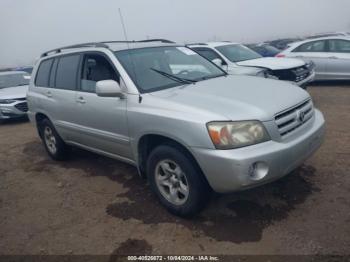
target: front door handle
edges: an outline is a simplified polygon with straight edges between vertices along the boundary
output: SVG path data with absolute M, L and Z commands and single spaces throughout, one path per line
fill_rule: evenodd
M 79 96 L 77 100 L 76 100 L 78 103 L 85 104 L 86 102 L 82 96 L 80 96 L 80 98 Z

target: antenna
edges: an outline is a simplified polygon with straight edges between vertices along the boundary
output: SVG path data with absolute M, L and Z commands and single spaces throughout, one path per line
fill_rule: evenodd
M 128 54 L 129 58 L 132 68 L 135 78 L 136 83 L 138 86 L 138 82 L 135 67 L 133 60 L 130 54 L 130 48 L 128 39 L 126 29 L 124 22 L 123 16 L 120 8 L 118 8 L 120 18 L 123 29 L 125 39 L 127 46 Z M 143 102 L 142 101 L 142 97 L 139 93 L 139 103 Z

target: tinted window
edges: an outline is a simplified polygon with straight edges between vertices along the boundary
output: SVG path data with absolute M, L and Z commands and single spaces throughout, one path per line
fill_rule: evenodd
M 293 52 L 325 52 L 325 41 L 316 41 L 312 42 L 306 43 L 300 46 L 293 50 Z
M 350 41 L 342 40 L 329 40 L 329 51 L 331 52 L 346 53 L 350 53 Z
M 35 83 L 36 86 L 48 87 L 49 85 L 49 79 L 50 71 L 53 61 L 53 59 L 50 59 L 42 61 L 40 65 L 36 76 Z
M 101 55 L 93 54 L 89 54 L 84 57 L 84 61 L 82 70 L 81 79 L 81 85 L 80 87 L 82 91 L 89 92 L 95 92 L 96 86 L 96 82 L 104 80 L 114 80 L 119 82 L 119 77 L 116 73 L 114 69 L 106 58 Z
M 68 56 L 64 56 L 60 58 L 58 64 L 57 68 L 56 75 L 55 87 L 61 89 L 73 90 L 76 89 L 77 78 L 77 74 L 79 65 L 80 55 L 72 55 Z

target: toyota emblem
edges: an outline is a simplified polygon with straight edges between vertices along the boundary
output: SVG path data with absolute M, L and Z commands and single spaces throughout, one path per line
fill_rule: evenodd
M 300 110 L 298 111 L 297 112 L 297 118 L 301 123 L 304 122 L 305 116 L 305 112 Z

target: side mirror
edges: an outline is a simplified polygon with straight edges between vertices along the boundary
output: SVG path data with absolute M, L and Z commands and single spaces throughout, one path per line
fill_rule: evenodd
M 218 58 L 216 58 L 212 60 L 213 63 L 220 67 L 224 66 L 223 65 L 222 60 Z
M 123 98 L 124 96 L 124 95 L 118 82 L 117 82 L 113 80 L 101 80 L 103 81 L 98 81 L 96 84 L 96 94 L 101 97 L 116 97 Z

